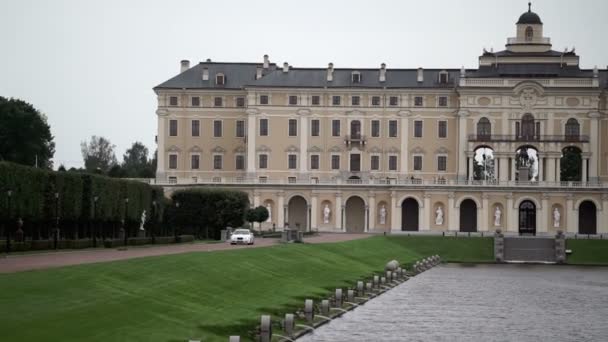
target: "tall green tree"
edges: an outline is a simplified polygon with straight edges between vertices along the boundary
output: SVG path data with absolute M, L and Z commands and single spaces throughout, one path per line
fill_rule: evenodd
M 92 136 L 89 144 L 85 141 L 81 142 L 81 150 L 84 161 L 86 171 L 95 172 L 98 170 L 105 174 L 117 163 L 116 157 L 114 151 L 115 146 L 106 138 L 99 136 Z
M 48 169 L 52 168 L 52 160 L 55 150 L 55 146 L 46 117 L 30 104 L 24 101 L 16 99 L 8 99 L 0 96 L 0 160 L 10 161 L 25 165 L 42 167 Z
M 146 178 L 150 178 L 148 175 L 151 167 L 152 161 L 148 159 L 148 148 L 140 142 L 135 142 L 126 152 L 123 156 L 122 168 L 126 176 L 126 177 L 135 178 L 139 177 Z
M 582 164 L 583 162 L 581 154 L 581 150 L 576 147 L 570 146 L 563 149 L 562 153 L 562 157 L 560 160 L 560 181 L 582 181 Z

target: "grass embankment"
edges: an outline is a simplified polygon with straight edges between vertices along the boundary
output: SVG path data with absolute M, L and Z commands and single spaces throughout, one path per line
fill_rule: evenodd
M 608 240 L 602 240 L 582 239 L 578 240 L 574 239 L 566 239 L 566 248 L 572 250 L 572 254 L 567 256 L 567 264 L 590 265 L 608 265 Z
M 245 337 L 247 331 L 256 325 L 260 314 L 282 314 L 302 305 L 305 298 L 327 295 L 334 287 L 351 286 L 355 280 L 381 270 L 388 260 L 395 258 L 405 263 L 434 254 L 440 254 L 445 261 L 487 262 L 493 259 L 491 238 L 391 237 L 373 237 L 367 239 L 331 244 L 292 244 L 272 247 L 227 251 L 192 253 L 68 267 L 46 270 L 0 275 L 0 329 L 3 341 L 181 341 L 195 339 L 226 341 L 229 335 L 236 334 Z

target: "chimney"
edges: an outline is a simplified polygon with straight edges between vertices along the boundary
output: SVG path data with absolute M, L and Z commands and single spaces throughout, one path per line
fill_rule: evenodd
M 206 58 L 206 63 L 211 63 L 212 61 L 209 57 L 207 60 Z
M 287 73 L 289 70 L 289 64 L 286 62 L 284 62 L 283 67 L 283 73 Z
M 209 80 L 209 71 L 207 67 L 204 67 L 203 70 L 202 78 L 204 82 L 205 81 Z
M 593 76 L 594 78 L 598 78 L 599 76 L 599 71 L 597 65 L 596 65 L 593 70 Z
M 417 75 L 417 82 L 423 82 L 424 79 L 423 74 L 423 68 L 418 68 Z
M 190 68 L 190 61 L 188 60 L 183 60 L 179 63 L 181 64 L 180 73 L 182 73 Z
M 259 65 L 256 69 L 256 76 L 255 78 L 256 80 L 262 78 L 263 74 L 263 70 L 261 66 L 260 68 Z
M 385 82 L 386 80 L 386 65 L 387 64 L 383 63 L 381 65 L 379 77 L 379 82 Z
M 264 61 L 263 63 L 263 67 L 264 69 L 268 69 L 269 67 L 269 57 L 266 53 L 263 57 Z
M 333 75 L 334 67 L 333 63 L 330 62 L 328 65 L 327 74 L 327 81 L 329 82 L 333 81 Z

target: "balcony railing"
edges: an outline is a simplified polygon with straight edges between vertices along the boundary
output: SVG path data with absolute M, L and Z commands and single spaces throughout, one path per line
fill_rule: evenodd
M 351 135 L 347 135 L 344 137 L 344 141 L 347 146 L 353 145 L 354 144 L 358 144 L 362 146 L 363 146 L 367 143 L 367 139 L 365 135 L 358 134 L 355 134 Z
M 576 142 L 589 143 L 589 136 L 585 135 L 514 135 L 494 134 L 480 135 L 472 134 L 468 136 L 468 141 L 475 142 Z
M 534 37 L 530 40 L 524 40 L 523 43 L 528 44 L 550 44 L 550 38 L 548 37 Z M 522 43 L 522 39 L 515 37 L 509 37 L 511 38 L 507 38 L 507 43 L 508 45 L 513 44 Z

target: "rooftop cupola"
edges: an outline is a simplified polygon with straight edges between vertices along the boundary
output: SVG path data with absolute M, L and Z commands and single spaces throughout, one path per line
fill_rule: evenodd
M 528 5 L 529 6 L 528 11 L 523 13 L 519 18 L 518 22 L 515 24 L 537 24 L 541 25 L 543 24 L 539 16 L 535 13 L 531 11 L 531 2 L 529 2 Z
M 549 37 L 543 37 L 543 24 L 539 16 L 535 13 L 531 11 L 531 4 L 529 1 L 528 6 L 528 11 L 522 14 L 516 24 L 516 37 L 512 38 L 508 38 L 506 46 L 507 50 L 513 52 L 524 52 L 531 53 L 546 52 L 552 49 Z

